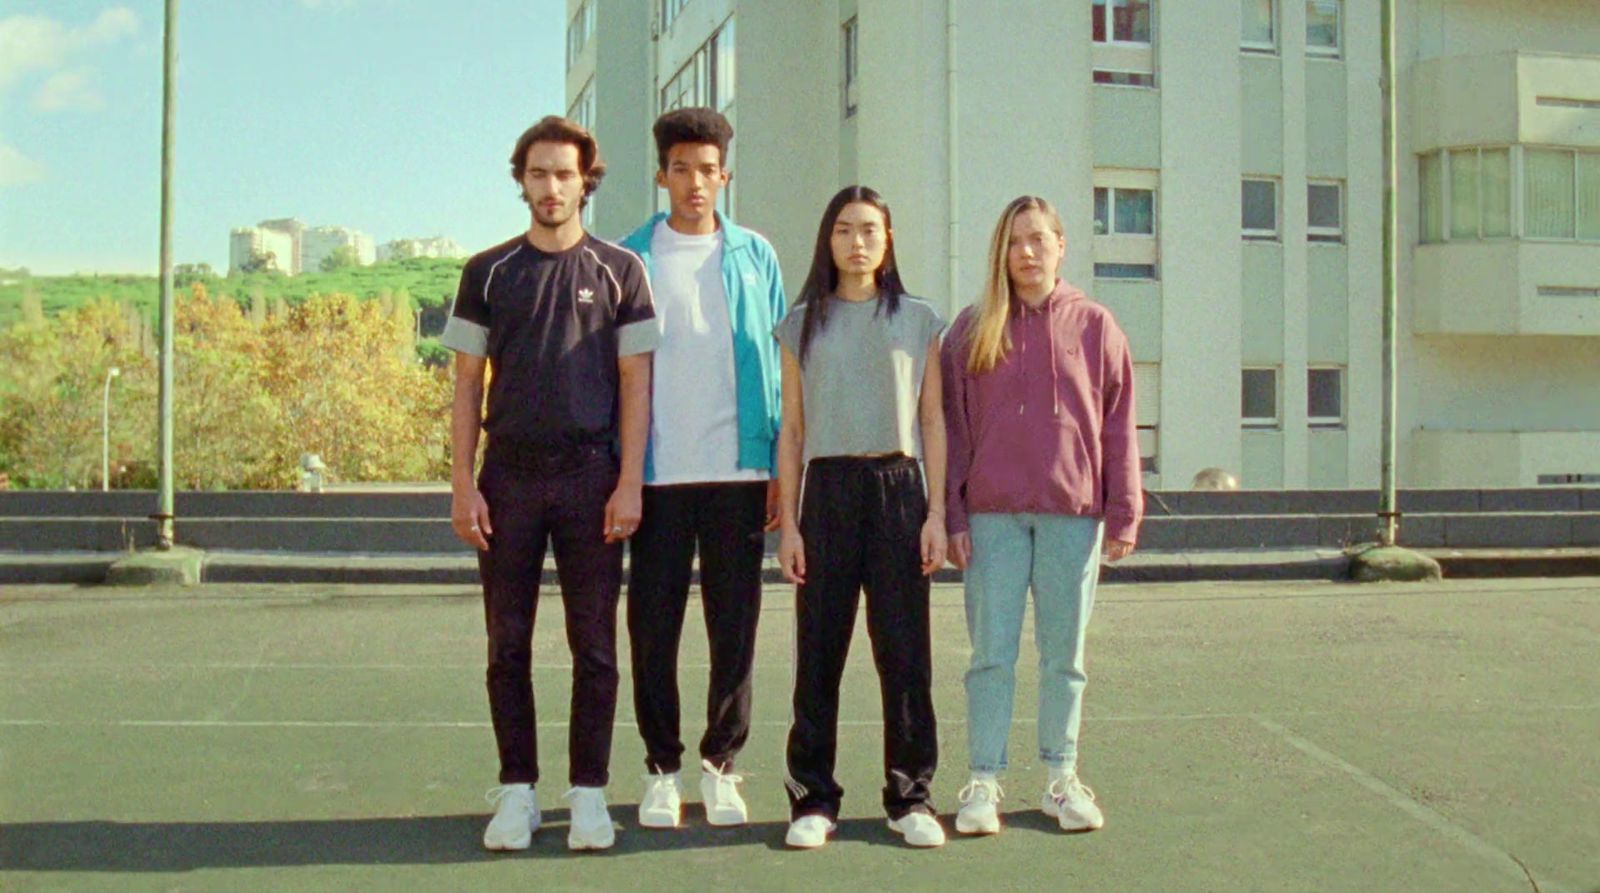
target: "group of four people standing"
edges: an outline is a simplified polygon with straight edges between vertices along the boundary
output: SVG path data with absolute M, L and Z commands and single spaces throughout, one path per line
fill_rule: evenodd
M 1131 356 L 1111 313 L 1055 276 L 1066 247 L 1060 218 L 1046 200 L 1025 195 L 1006 206 L 992 237 L 984 295 L 946 330 L 932 305 L 906 292 L 896 263 L 890 206 L 870 187 L 845 187 L 826 206 L 800 299 L 789 309 L 775 252 L 763 237 L 716 214 L 732 127 L 713 109 L 675 109 L 656 121 L 657 179 L 671 205 L 617 245 L 586 234 L 579 214 L 605 173 L 594 138 L 574 122 L 548 116 L 518 139 L 510 166 L 533 218 L 528 231 L 468 260 L 442 341 L 457 353 L 452 425 L 452 522 L 457 535 L 478 549 L 488 641 L 487 686 L 501 769 L 483 845 L 500 851 L 526 848 L 540 822 L 531 639 L 546 546 L 553 546 L 573 667 L 569 732 L 571 849 L 607 849 L 615 834 L 604 798 L 618 685 L 615 639 L 624 543 L 631 539 L 628 601 L 634 704 L 649 769 L 638 815 L 643 827 L 677 828 L 683 800 L 677 657 L 696 552 L 710 655 L 707 725 L 699 746 L 701 798 L 713 826 L 748 821 L 733 762 L 748 738 L 765 532 L 780 530 L 778 563 L 797 588 L 793 704 L 786 757 L 791 847 L 821 847 L 835 827 L 843 792 L 835 777 L 840 684 L 861 595 L 884 707 L 885 807 L 891 828 L 913 846 L 938 846 L 946 838 L 929 796 L 938 753 L 931 685 L 929 577 L 948 560 L 964 570 L 972 660 L 966 675 L 970 775 L 955 826 L 963 834 L 997 833 L 1022 621 L 1031 589 L 1040 659 L 1039 755 L 1049 772 L 1041 805 L 1066 831 L 1100 828 L 1104 817 L 1076 773 L 1085 634 L 1102 555 L 1114 561 L 1132 552 L 1142 509 Z M 488 438 L 477 469 L 480 428 Z

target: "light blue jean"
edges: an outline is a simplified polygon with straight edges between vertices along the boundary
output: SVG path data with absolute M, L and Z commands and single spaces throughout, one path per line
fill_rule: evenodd
M 973 658 L 965 676 L 970 770 L 995 774 L 1007 768 L 1007 745 L 1014 703 L 1015 671 L 1028 593 L 1032 588 L 1035 611 L 1035 640 L 1040 660 L 1038 743 L 1041 761 L 1050 768 L 1075 769 L 1084 685 L 1084 643 L 1099 573 L 1103 525 L 1099 518 L 1042 514 L 976 514 L 970 517 L 972 557 L 965 576 L 965 607 Z

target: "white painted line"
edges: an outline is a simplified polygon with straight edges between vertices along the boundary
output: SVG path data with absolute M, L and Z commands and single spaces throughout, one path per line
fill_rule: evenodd
M 1490 862 L 1508 876 L 1526 884 L 1528 876 L 1519 862 L 1509 854 L 1374 776 L 1274 721 L 1258 715 L 1254 720 L 1264 728 L 1282 737 L 1293 747 L 1321 763 L 1345 773 L 1360 785 L 1388 802 L 1393 806 L 1450 840 Z M 1556 893 L 1565 893 L 1569 888 L 1544 879 L 1538 888 Z
M 76 719 L 0 718 L 0 727 L 116 727 L 139 728 L 353 728 L 376 729 L 489 729 L 488 721 L 418 720 L 308 720 L 286 719 L 251 720 L 209 719 Z M 1213 713 L 1131 714 L 1084 717 L 1089 723 L 1126 723 L 1199 722 L 1219 720 L 1249 720 L 1264 724 L 1270 723 L 1256 713 Z M 1568 705 L 1526 706 L 1515 709 L 1521 712 L 1600 710 L 1600 703 Z M 841 728 L 881 728 L 882 719 L 851 719 L 838 721 Z M 1306 711 L 1287 715 L 1297 717 L 1349 716 L 1357 711 Z M 787 728 L 792 724 L 789 719 L 753 720 L 752 727 Z M 568 728 L 569 722 L 548 721 L 536 724 L 541 728 Z M 962 719 L 939 719 L 940 726 L 964 726 L 966 721 Z M 632 716 L 618 716 L 615 724 L 626 727 L 637 722 Z M 1037 724 L 1037 718 L 1015 717 L 1013 723 L 1020 725 Z M 1461 711 L 1427 711 L 1457 715 Z M 1494 712 L 1504 714 L 1509 708 L 1497 708 Z M 1273 724 L 1268 726 L 1276 732 L 1283 727 Z

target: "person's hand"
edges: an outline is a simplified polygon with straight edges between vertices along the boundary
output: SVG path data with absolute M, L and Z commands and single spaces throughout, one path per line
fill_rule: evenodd
M 945 564 L 948 545 L 944 519 L 940 517 L 928 517 L 922 528 L 920 538 L 922 565 L 922 573 L 926 576 L 930 576 Z
M 970 532 L 965 531 L 948 536 L 948 547 L 949 559 L 954 566 L 964 570 L 970 565 L 972 553 L 972 545 Z
M 606 543 L 616 543 L 627 539 L 637 530 L 642 516 L 642 488 L 638 485 L 631 485 L 619 483 L 606 505 L 604 514 L 605 520 L 604 538 Z
M 451 518 L 453 531 L 457 537 L 467 544 L 481 551 L 486 551 L 490 548 L 487 538 L 493 534 L 487 503 L 477 488 L 470 487 L 463 490 L 453 490 Z
M 779 481 L 770 479 L 767 486 L 766 499 L 766 511 L 763 531 L 770 532 L 778 529 L 780 522 L 780 496 Z
M 1103 552 L 1107 562 L 1116 562 L 1132 554 L 1135 548 L 1134 543 L 1114 538 L 1106 540 Z
M 805 582 L 805 563 L 803 538 L 796 526 L 785 526 L 781 533 L 778 554 L 780 568 L 785 578 L 798 585 Z

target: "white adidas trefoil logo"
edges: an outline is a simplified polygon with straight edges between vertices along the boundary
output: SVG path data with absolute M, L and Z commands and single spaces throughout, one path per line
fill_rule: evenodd
M 580 288 L 577 293 L 578 295 L 578 302 L 581 304 L 589 304 L 593 302 L 593 289 L 587 288 Z

